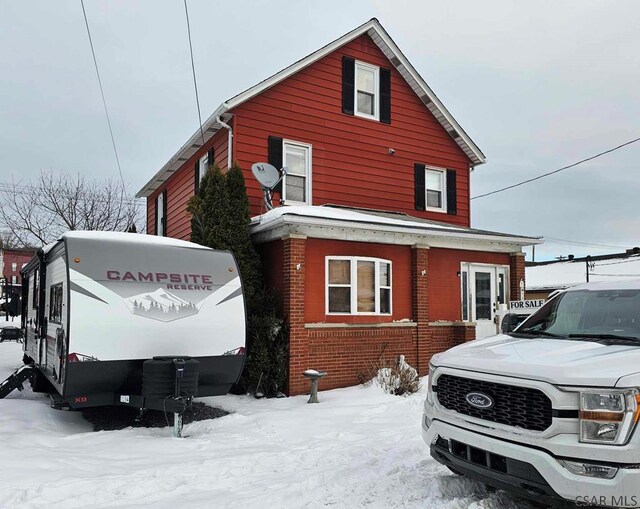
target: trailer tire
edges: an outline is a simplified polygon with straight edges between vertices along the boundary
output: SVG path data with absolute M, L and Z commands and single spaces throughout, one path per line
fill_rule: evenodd
M 50 383 L 39 370 L 35 369 L 29 380 L 30 380 L 30 383 L 32 391 L 38 393 L 52 393 L 52 387 Z

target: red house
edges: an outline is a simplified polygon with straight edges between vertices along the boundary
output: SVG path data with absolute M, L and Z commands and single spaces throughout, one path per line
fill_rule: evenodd
M 22 282 L 20 272 L 21 268 L 35 255 L 35 250 L 27 248 L 16 248 L 0 249 L 0 263 L 1 271 L 0 275 L 3 279 L 3 286 L 0 292 L 0 297 L 4 297 L 5 291 L 5 284 L 16 291 L 20 290 Z
M 277 291 L 290 326 L 290 394 L 299 394 L 308 388 L 300 372 L 310 368 L 329 371 L 322 387 L 331 388 L 357 384 L 357 373 L 383 353 L 389 358 L 400 353 L 424 375 L 432 354 L 463 341 L 496 333 L 495 311 L 498 304 L 518 297 L 524 276 L 523 246 L 538 243 L 539 239 L 470 229 L 470 171 L 485 162 L 485 156 L 451 115 L 375 18 L 222 104 L 203 125 L 204 143 L 199 129 L 137 194 L 147 198 L 148 233 L 189 239 L 191 218 L 185 209 L 210 159 L 224 169 L 237 161 L 244 170 L 253 218 L 252 236 L 268 269 L 268 281 Z M 250 172 L 251 164 L 263 160 L 288 170 L 275 201 L 281 205 L 268 212 L 263 204 L 262 191 Z

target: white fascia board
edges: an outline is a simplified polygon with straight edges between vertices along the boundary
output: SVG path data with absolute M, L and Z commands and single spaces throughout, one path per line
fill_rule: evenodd
M 310 54 L 254 86 L 229 99 L 226 103 L 230 109 L 237 106 L 268 89 L 281 81 L 307 67 L 346 44 L 351 40 L 367 32 L 372 28 L 378 30 L 380 27 L 378 20 L 372 19 L 323 47 Z
M 482 152 L 466 133 L 411 64 L 385 30 L 377 19 L 373 18 L 355 29 L 250 88 L 226 101 L 204 122 L 205 142 L 214 134 L 209 135 L 208 129 L 215 124 L 217 116 L 221 115 L 254 97 L 341 47 L 357 37 L 366 33 L 370 35 L 376 44 L 380 46 L 378 39 L 387 47 L 380 47 L 381 51 L 389 58 L 388 51 L 398 60 L 398 65 L 390 58 L 391 62 L 422 100 L 421 91 L 428 97 L 431 106 L 425 105 L 447 132 L 451 135 L 449 127 L 455 130 L 461 141 L 454 139 L 469 158 L 474 166 L 486 163 L 486 158 Z M 191 147 L 201 140 L 199 128 L 178 151 L 135 196 L 139 198 L 149 196 L 196 151 Z
M 202 135 L 199 127 L 196 131 L 187 141 L 171 158 L 136 194 L 136 198 L 141 198 L 149 196 L 176 171 L 198 150 L 202 147 Z M 218 125 L 214 132 L 209 130 L 213 127 L 217 125 L 216 120 L 217 117 L 227 112 L 228 108 L 226 103 L 222 103 L 215 111 L 202 125 L 202 129 L 204 133 L 205 143 L 222 127 Z M 198 148 L 193 146 L 198 144 Z
M 486 157 L 475 143 L 470 138 L 448 110 L 405 56 L 386 31 L 378 21 L 374 19 L 374 28 L 381 39 L 398 59 L 409 75 L 427 95 L 431 101 L 436 107 L 446 120 L 455 130 L 468 146 L 476 157 L 476 159 L 470 157 L 475 165 L 486 163 Z M 399 65 L 395 68 L 406 78 Z M 410 82 L 410 80 L 405 81 Z
M 541 238 L 489 235 L 457 230 L 442 230 L 360 222 L 356 223 L 330 219 L 284 215 L 266 224 L 254 223 L 251 227 L 251 234 L 256 242 L 261 243 L 279 239 L 290 233 L 306 234 L 309 238 L 322 238 L 334 240 L 369 242 L 403 245 L 425 244 L 431 247 L 466 249 L 482 251 L 511 252 L 518 251 L 524 246 L 543 243 Z

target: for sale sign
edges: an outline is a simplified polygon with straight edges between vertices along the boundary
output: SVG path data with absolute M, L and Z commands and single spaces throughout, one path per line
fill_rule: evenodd
M 530 314 L 536 311 L 545 304 L 545 299 L 537 299 L 535 300 L 525 300 L 511 301 L 510 306 L 510 312 L 514 313 L 525 314 Z

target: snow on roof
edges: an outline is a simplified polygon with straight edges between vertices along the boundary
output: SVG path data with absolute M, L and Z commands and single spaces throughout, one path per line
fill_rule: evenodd
M 456 226 L 412 216 L 402 213 L 326 205 L 318 206 L 306 206 L 285 206 L 277 207 L 263 214 L 252 218 L 252 234 L 269 229 L 284 221 L 285 216 L 295 216 L 321 221 L 341 221 L 366 225 L 377 225 L 394 230 L 405 228 L 416 230 L 429 231 L 451 236 L 464 235 L 482 238 L 496 237 L 502 241 L 525 245 L 538 244 L 542 242 L 540 238 L 521 236 Z
M 169 237 L 134 233 L 103 231 L 88 231 L 76 230 L 67 232 L 63 234 L 62 239 L 73 239 L 96 240 L 111 242 L 115 242 L 157 245 L 206 249 L 210 248 L 190 242 Z
M 356 222 L 384 224 L 398 226 L 418 227 L 423 228 L 427 227 L 435 229 L 465 231 L 464 228 L 446 225 L 434 222 L 423 221 L 418 218 L 414 218 L 403 214 L 395 214 L 398 218 L 387 217 L 376 214 L 374 212 L 358 211 L 352 209 L 323 206 L 303 206 L 285 206 L 277 207 L 259 216 L 256 216 L 251 219 L 261 225 L 266 225 L 275 221 L 285 215 L 291 215 Z
M 585 283 L 587 282 L 587 262 L 583 260 L 567 261 L 549 264 L 525 267 L 527 290 L 536 290 L 566 288 Z M 640 278 L 640 256 L 632 256 L 625 258 L 591 261 L 589 271 L 589 282 L 607 282 L 636 280 Z
M 204 123 L 152 178 L 137 192 L 136 197 L 148 197 L 191 157 L 223 126 L 220 122 L 223 116 L 227 121 L 232 115 L 232 109 L 268 89 L 360 36 L 367 33 L 411 87 L 416 94 L 447 132 L 461 148 L 474 166 L 486 163 L 486 157 L 451 114 L 402 52 L 377 19 L 372 19 L 255 85 L 222 103 Z M 202 132 L 205 138 L 202 142 Z

